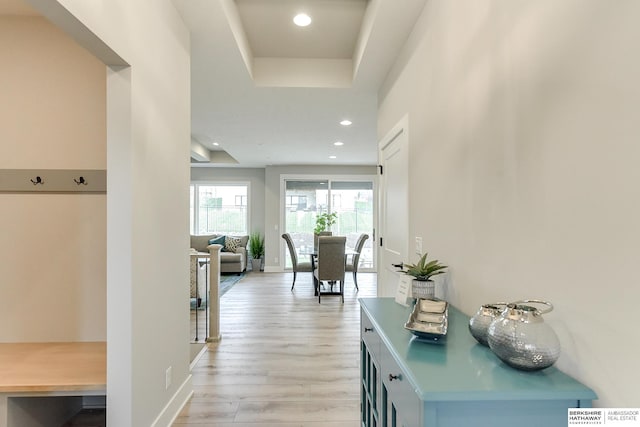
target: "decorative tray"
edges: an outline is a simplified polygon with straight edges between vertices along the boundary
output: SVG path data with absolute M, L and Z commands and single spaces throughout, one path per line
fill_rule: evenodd
M 446 301 L 431 299 L 418 299 L 408 320 L 403 327 L 408 330 L 419 340 L 432 343 L 443 343 L 446 338 L 448 323 L 448 304 Z

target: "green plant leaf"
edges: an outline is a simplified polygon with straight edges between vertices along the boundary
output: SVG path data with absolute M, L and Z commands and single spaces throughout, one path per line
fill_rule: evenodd
M 433 260 L 429 262 L 425 265 L 425 268 L 430 268 L 437 265 L 438 264 L 438 260 Z
M 324 212 L 316 216 L 316 225 L 313 232 L 317 234 L 324 231 L 330 230 L 331 226 L 335 224 L 337 220 L 337 213 L 335 212 L 330 213 Z
M 257 259 L 261 258 L 265 252 L 265 247 L 264 238 L 261 233 L 257 232 L 252 232 L 249 237 L 249 249 L 252 258 Z
M 405 269 L 402 271 L 406 274 L 413 276 L 418 280 L 422 280 L 424 281 L 428 280 L 433 276 L 445 273 L 444 269 L 449 268 L 445 265 L 440 264 L 438 260 L 427 261 L 428 252 L 420 257 L 419 261 L 415 264 L 405 264 Z

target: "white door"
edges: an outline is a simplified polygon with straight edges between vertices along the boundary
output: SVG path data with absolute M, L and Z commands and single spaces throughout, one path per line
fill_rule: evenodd
M 378 296 L 394 296 L 396 292 L 400 274 L 398 265 L 408 260 L 408 143 L 407 130 L 408 122 L 405 117 L 379 144 L 379 158 L 381 167 L 380 186 L 380 221 L 378 243 L 380 247 L 379 257 Z

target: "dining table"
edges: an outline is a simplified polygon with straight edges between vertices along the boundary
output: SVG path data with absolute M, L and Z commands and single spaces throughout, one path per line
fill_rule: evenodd
M 312 275 L 316 268 L 316 264 L 318 256 L 318 252 L 317 248 L 313 249 L 307 250 L 302 250 L 298 253 L 301 255 L 306 255 L 310 256 L 310 260 L 312 268 Z M 353 256 L 358 254 L 359 252 L 353 249 L 346 248 L 345 251 L 345 263 L 347 256 Z M 320 285 L 314 274 L 313 276 L 314 284 L 314 296 L 318 296 L 318 293 Z M 337 293 L 329 292 L 328 295 L 339 294 Z

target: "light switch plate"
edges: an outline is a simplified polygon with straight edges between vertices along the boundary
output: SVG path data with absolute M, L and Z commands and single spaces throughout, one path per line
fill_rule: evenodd
M 415 237 L 415 251 L 417 255 L 422 255 L 423 248 L 422 247 L 422 237 Z
M 172 383 L 172 366 L 170 366 L 166 369 L 165 376 L 165 389 L 169 389 Z

